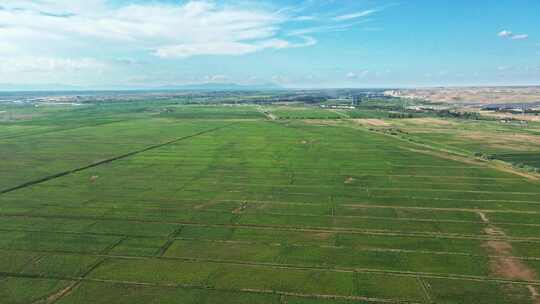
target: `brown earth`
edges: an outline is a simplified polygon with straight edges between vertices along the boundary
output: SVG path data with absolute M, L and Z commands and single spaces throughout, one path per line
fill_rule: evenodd
M 532 281 L 536 279 L 536 273 L 526 265 L 519 260 L 502 258 L 498 258 L 491 261 L 491 268 L 493 272 L 502 276 L 507 279 L 521 280 L 528 281 Z
M 476 142 L 480 142 L 485 143 L 490 146 L 500 146 L 508 148 L 506 149 L 523 150 L 529 148 L 536 147 L 540 147 L 540 136 L 530 135 L 526 134 L 506 133 L 500 133 L 477 132 L 469 131 L 467 132 L 462 132 L 460 136 L 461 137 L 467 140 L 472 140 Z
M 344 182 L 344 184 L 350 184 L 354 182 L 356 180 L 352 177 L 347 177 Z
M 391 124 L 383 120 L 379 119 L 352 119 L 353 122 L 366 126 L 383 127 L 389 127 L 392 125 Z
M 540 116 L 539 116 L 528 114 L 523 115 L 523 114 L 504 113 L 492 111 L 482 111 L 478 108 L 479 109 L 475 108 L 474 111 L 480 113 L 485 116 L 495 117 L 497 118 L 504 119 L 511 118 L 517 120 L 521 120 L 533 122 L 539 122 L 540 120 Z M 469 111 L 471 110 L 470 108 Z
M 457 123 L 456 122 L 445 119 L 435 118 L 410 118 L 412 119 L 407 119 L 402 121 L 407 125 L 417 125 L 424 126 L 429 125 L 430 127 L 435 126 L 443 126 L 448 127 L 457 125 Z
M 307 120 L 302 120 L 302 122 L 309 125 L 322 126 L 334 126 L 342 124 L 343 123 L 339 120 L 327 119 L 305 119 Z
M 537 275 L 534 270 L 524 263 L 522 260 L 510 258 L 513 254 L 513 248 L 510 242 L 504 241 L 487 241 L 483 244 L 490 254 L 495 255 L 491 257 L 490 264 L 490 268 L 492 273 L 503 278 L 511 280 L 529 281 L 533 281 L 537 280 Z M 527 285 L 533 303 L 538 304 L 540 303 L 539 293 L 537 287 L 532 285 Z M 493 226 L 485 228 L 485 234 L 497 236 L 505 235 L 503 231 Z M 490 221 L 483 213 L 479 213 L 485 223 Z
M 438 102 L 450 104 L 485 104 L 508 103 L 518 103 L 535 102 L 540 101 L 540 87 L 463 87 L 459 88 L 434 88 L 391 91 L 385 93 L 390 96 L 428 100 L 434 102 Z

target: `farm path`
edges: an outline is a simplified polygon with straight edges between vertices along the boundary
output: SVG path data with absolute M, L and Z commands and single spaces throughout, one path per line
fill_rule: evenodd
M 536 272 L 521 260 L 509 258 L 513 253 L 513 247 L 509 242 L 502 240 L 490 240 L 485 242 L 486 248 L 492 253 L 496 254 L 496 256 L 490 256 L 491 261 L 490 263 L 491 271 L 495 274 L 503 277 L 507 279 L 515 280 L 532 281 L 536 280 L 537 276 Z M 485 228 L 485 233 L 489 235 L 500 236 L 505 236 L 505 232 L 490 223 L 489 219 L 484 212 L 478 212 L 478 214 L 484 223 L 489 224 L 489 227 Z M 536 304 L 540 303 L 540 294 L 537 286 L 527 285 L 532 301 Z

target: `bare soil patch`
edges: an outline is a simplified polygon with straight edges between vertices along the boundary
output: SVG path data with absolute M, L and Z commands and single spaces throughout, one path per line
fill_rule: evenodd
M 356 123 L 360 124 L 364 126 L 383 127 L 389 127 L 393 125 L 381 119 L 353 119 L 352 121 Z
M 326 240 L 334 236 L 334 234 L 332 233 L 324 232 L 320 232 L 322 233 L 317 233 L 313 235 L 318 239 L 322 240 Z
M 534 271 L 522 262 L 518 260 L 514 259 L 502 258 L 498 258 L 491 261 L 491 267 L 493 272 L 502 276 L 507 279 L 531 281 L 536 279 L 536 275 Z
M 408 124 L 426 126 L 426 127 L 435 126 L 443 126 L 448 127 L 457 125 L 457 123 L 449 120 L 437 118 L 411 118 L 404 121 Z
M 485 247 L 490 250 L 491 255 L 492 254 L 507 255 L 511 255 L 513 249 L 510 243 L 509 243 L 505 241 L 488 241 L 485 243 Z
M 540 87 L 530 86 L 532 87 L 476 87 L 442 88 L 413 89 L 394 91 L 390 91 L 385 94 L 398 97 L 423 99 L 435 102 L 441 102 L 451 104 L 483 104 L 506 103 L 518 103 L 537 102 L 540 98 Z
M 536 148 L 540 146 L 540 136 L 529 135 L 525 134 L 496 133 L 481 132 L 462 132 L 460 136 L 466 140 L 471 140 L 484 143 L 492 147 L 501 147 L 507 150 L 525 151 L 531 148 Z
M 483 222 L 485 223 L 489 223 L 489 219 L 487 218 L 486 214 L 482 212 L 478 212 L 478 214 Z
M 497 256 L 490 259 L 490 266 L 491 272 L 506 279 L 514 280 L 533 281 L 537 279 L 537 275 L 534 270 L 527 265 L 521 260 L 510 258 L 513 253 L 512 245 L 506 241 L 487 241 L 484 245 L 490 253 Z M 538 296 L 539 294 L 537 287 L 529 284 L 527 287 L 530 293 L 533 303 L 539 303 L 540 300 Z M 489 235 L 500 235 L 505 233 L 495 227 L 490 227 L 485 229 L 485 233 Z
M 335 126 L 340 124 L 341 122 L 338 120 L 326 119 L 328 120 L 320 119 L 305 119 L 307 120 L 302 120 L 302 122 L 309 125 L 322 126 Z
M 344 182 L 344 184 L 350 184 L 354 183 L 355 179 L 352 177 L 347 177 Z
M 73 282 L 64 288 L 59 290 L 48 296 L 44 299 L 39 299 L 36 301 L 32 303 L 34 304 L 49 304 L 54 303 L 61 298 L 69 293 L 76 287 L 79 285 L 79 282 Z
M 529 290 L 530 291 L 532 296 L 535 298 L 539 298 L 540 296 L 540 294 L 537 289 L 531 286 L 527 286 Z M 540 300 L 540 299 L 536 299 L 535 303 L 538 303 Z
M 240 214 L 244 212 L 247 208 L 247 202 L 243 202 L 242 205 L 232 211 L 233 214 Z
M 526 121 L 539 122 L 540 120 L 540 116 L 539 116 L 528 114 L 522 115 L 524 114 L 503 113 L 491 111 L 485 111 L 475 110 L 485 116 L 495 117 L 498 118 L 502 119 L 511 118 L 517 120 L 522 120 Z

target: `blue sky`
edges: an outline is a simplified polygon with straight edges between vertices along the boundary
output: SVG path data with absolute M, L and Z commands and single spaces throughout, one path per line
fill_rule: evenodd
M 332 87 L 393 87 L 479 85 L 540 85 L 540 0 L 522 0 L 436 0 L 379 1 L 373 0 L 266 0 L 258 1 L 236 0 L 195 0 L 187 1 L 159 0 L 3 0 L 0 4 L 0 84 L 59 84 L 98 87 L 106 85 L 137 87 L 190 84 L 206 82 L 252 84 L 275 83 L 285 87 L 321 88 Z

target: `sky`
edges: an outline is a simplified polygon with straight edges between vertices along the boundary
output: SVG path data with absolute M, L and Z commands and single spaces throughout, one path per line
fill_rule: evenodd
M 534 0 L 286 0 L 0 0 L 0 85 L 68 85 L 95 88 L 109 86 L 136 88 L 209 83 L 234 83 L 246 85 L 276 84 L 285 88 L 343 88 L 502 85 L 540 85 L 540 1 Z

